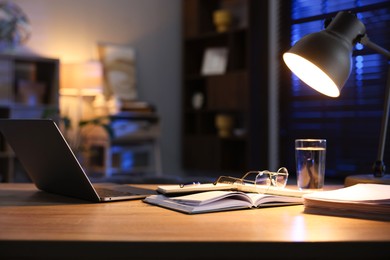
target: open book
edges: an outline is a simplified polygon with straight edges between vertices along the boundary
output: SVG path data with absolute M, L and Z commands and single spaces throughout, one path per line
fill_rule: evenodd
M 303 196 L 304 199 L 305 213 L 332 215 L 348 217 L 367 218 L 371 219 L 390 220 L 390 185 L 378 184 L 357 184 L 352 186 L 336 190 L 311 193 Z
M 281 206 L 302 204 L 303 199 L 299 197 L 280 196 L 254 193 L 247 193 L 236 191 L 207 191 L 205 192 L 196 193 L 188 195 L 172 197 L 168 197 L 164 195 L 152 195 L 143 200 L 145 202 L 167 208 L 190 214 L 221 211 L 260 207 Z

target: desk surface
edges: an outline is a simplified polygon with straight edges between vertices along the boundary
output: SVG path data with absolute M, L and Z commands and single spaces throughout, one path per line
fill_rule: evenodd
M 103 258 L 110 256 L 110 259 L 133 256 L 153 259 L 166 257 L 175 258 L 202 258 L 231 257 L 248 258 L 259 255 L 275 257 L 320 258 L 328 259 L 337 253 L 339 257 L 345 256 L 376 257 L 387 258 L 390 254 L 390 222 L 303 214 L 303 206 L 295 206 L 244 210 L 194 215 L 188 215 L 143 203 L 141 200 L 92 204 L 78 200 L 38 191 L 32 184 L 0 184 L 0 255 L 20 257 L 26 256 L 37 257 L 44 255 L 51 257 L 57 256 L 70 257 L 74 254 L 81 256 L 90 256 L 94 254 Z

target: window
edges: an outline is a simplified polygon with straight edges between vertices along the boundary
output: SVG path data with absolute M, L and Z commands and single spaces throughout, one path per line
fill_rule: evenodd
M 287 106 L 282 106 L 281 142 L 282 147 L 281 161 L 290 168 L 295 169 L 294 146 L 294 139 L 301 138 L 324 138 L 328 140 L 326 176 L 340 178 L 353 174 L 369 174 L 373 163 L 377 158 L 377 153 L 384 100 L 384 93 L 388 69 L 388 60 L 383 56 L 359 44 L 355 48 L 353 55 L 353 65 L 352 72 L 347 83 L 342 90 L 339 98 L 332 98 L 324 96 L 311 89 L 294 76 L 289 77 L 288 83 L 282 86 L 281 99 L 287 102 Z M 367 34 L 371 41 L 388 50 L 390 49 L 390 0 L 291 0 L 291 7 L 290 33 L 291 31 L 290 45 L 292 45 L 304 35 L 324 29 L 324 20 L 335 16 L 338 11 L 347 10 L 357 14 L 358 18 L 365 24 Z M 390 129 L 387 135 L 387 142 L 384 161 L 390 166 Z

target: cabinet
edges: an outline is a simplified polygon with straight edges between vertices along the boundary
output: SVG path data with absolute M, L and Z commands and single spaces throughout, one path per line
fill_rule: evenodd
M 82 147 L 83 145 L 81 162 L 88 175 L 96 180 L 108 180 L 125 181 L 127 178 L 151 175 L 162 176 L 162 171 L 160 147 L 160 124 L 158 115 L 154 113 L 121 112 L 115 115 L 110 115 L 107 119 L 106 126 L 91 123 L 84 126 L 81 129 Z
M 268 16 L 267 11 L 268 1 L 234 0 L 184 0 L 183 5 L 183 35 L 182 39 L 183 61 L 182 94 L 182 145 L 183 155 L 182 163 L 184 168 L 194 172 L 207 172 L 212 175 L 218 176 L 222 172 L 231 172 L 239 174 L 246 170 L 267 168 L 268 159 L 268 135 L 267 122 L 268 118 L 267 57 L 267 22 Z M 225 30 L 217 30 L 214 22 L 216 10 L 227 10 L 231 17 L 231 25 Z M 225 50 L 227 54 L 221 57 L 216 51 L 211 58 L 206 53 L 212 50 Z M 227 128 L 225 132 L 221 132 L 222 124 L 232 123 Z M 212 66 L 211 73 L 205 72 L 205 67 Z
M 59 60 L 55 59 L 40 57 L 20 56 L 0 54 L 0 118 L 12 118 L 16 119 L 23 118 L 51 118 L 58 121 L 59 113 L 59 97 L 58 93 L 59 83 Z M 18 165 L 12 152 L 2 137 L 0 139 L 0 181 L 14 181 L 14 171 L 18 170 Z M 25 133 L 28 134 L 28 128 Z

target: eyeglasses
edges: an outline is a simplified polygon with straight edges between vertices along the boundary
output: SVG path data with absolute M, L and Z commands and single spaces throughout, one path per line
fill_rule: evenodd
M 217 183 L 232 184 L 236 184 L 243 185 L 248 184 L 257 186 L 262 187 L 272 187 L 283 188 L 286 186 L 288 178 L 288 170 L 284 167 L 280 167 L 277 172 L 272 172 L 267 170 L 261 171 L 250 171 L 244 174 L 243 177 L 239 178 L 227 176 L 221 176 L 212 184 L 216 185 Z

